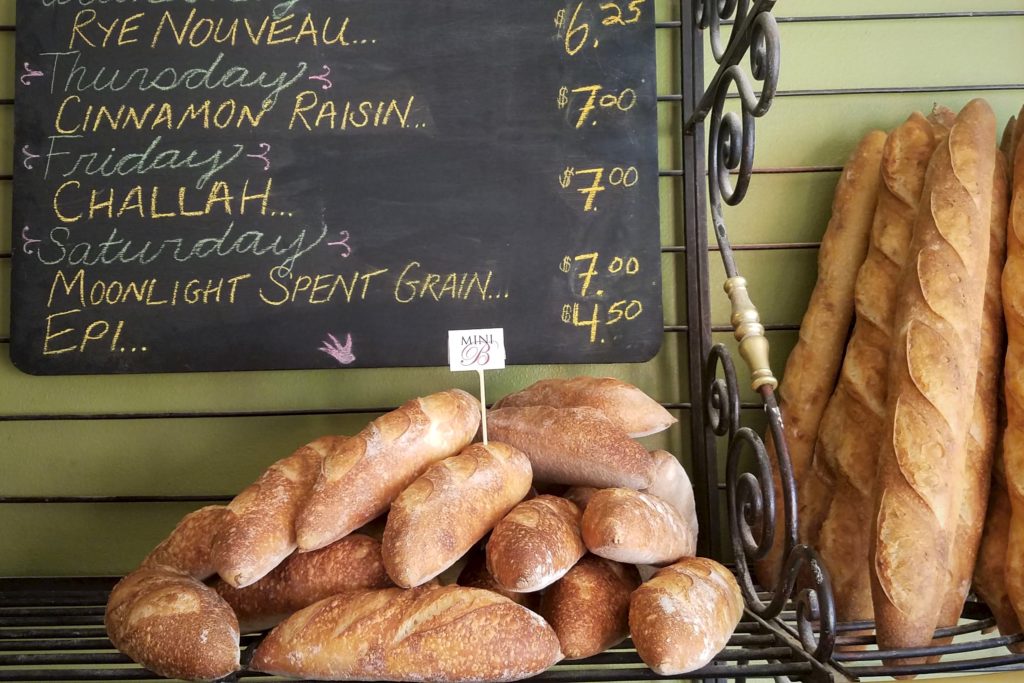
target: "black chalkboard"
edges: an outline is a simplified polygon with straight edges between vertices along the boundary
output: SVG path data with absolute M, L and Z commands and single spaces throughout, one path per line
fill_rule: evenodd
M 582 1 L 404 0 L 18 0 L 12 335 L 14 365 L 33 374 L 100 373 L 444 365 L 448 329 L 504 327 L 509 363 L 628 362 L 652 358 L 662 337 L 653 0 Z

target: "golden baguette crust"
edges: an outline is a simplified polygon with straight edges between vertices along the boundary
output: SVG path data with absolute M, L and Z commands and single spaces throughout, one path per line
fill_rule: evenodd
M 1008 189 L 1005 158 L 997 152 L 993 185 L 989 256 L 976 387 L 972 418 L 966 441 L 965 492 L 962 502 L 950 558 L 950 581 L 939 623 L 940 628 L 957 624 L 971 586 L 985 522 L 992 480 L 993 463 L 998 442 L 998 393 L 1000 389 L 1005 355 L 1005 329 L 1002 310 L 1001 279 L 1005 257 L 1008 210 Z
M 1007 247 L 1007 261 L 1003 270 L 1002 289 L 1005 319 L 1008 336 L 1008 344 L 1004 371 L 1007 424 L 1003 437 L 1003 458 L 1012 514 L 1009 524 L 1005 571 L 1006 589 L 1019 621 L 1024 621 L 1024 145 L 1020 144 L 1024 113 L 1017 118 L 1014 137 L 1013 190 L 1008 224 Z
M 452 683 L 463 681 L 509 681 L 536 675 L 561 659 L 557 637 L 548 624 L 534 613 L 490 591 L 454 586 L 426 586 L 412 590 L 392 589 L 334 596 L 313 605 L 290 617 L 269 634 L 254 654 L 251 668 L 265 673 L 323 680 L 351 680 L 434 681 Z
M 347 441 L 338 451 L 327 456 L 311 493 L 296 519 L 297 545 L 303 551 L 315 550 L 343 537 L 385 512 L 392 501 L 433 463 L 459 452 L 473 440 L 480 423 L 479 401 L 465 391 L 453 389 L 408 401 L 401 407 L 374 420 L 358 434 Z
M 500 586 L 514 592 L 533 592 L 545 588 L 563 576 L 586 552 L 580 529 L 581 513 L 575 504 L 562 498 L 548 495 L 541 495 L 518 505 L 496 525 L 486 545 L 486 562 L 488 570 Z
M 661 450 L 655 450 L 650 452 L 652 458 L 655 462 L 655 472 L 651 486 L 641 492 L 660 498 L 676 509 L 686 524 L 687 534 L 691 539 L 691 543 L 684 555 L 689 556 L 695 555 L 699 528 L 692 485 L 686 472 L 679 460 L 669 452 Z
M 696 547 L 688 524 L 674 507 L 658 497 L 629 489 L 616 488 L 600 490 L 592 496 L 582 517 L 582 535 L 587 548 L 596 555 L 619 562 L 649 565 L 666 565 L 687 556 Z
M 237 589 L 220 579 L 212 586 L 235 612 L 242 632 L 262 631 L 272 627 L 295 612 L 329 596 L 348 591 L 383 588 L 393 585 L 385 572 L 380 541 L 361 534 L 352 534 L 324 548 L 307 553 L 294 553 L 266 576 L 248 587 Z
M 535 592 L 526 593 L 510 591 L 502 587 L 489 572 L 486 565 L 486 554 L 483 546 L 477 546 L 467 555 L 467 560 L 458 577 L 456 583 L 461 586 L 489 590 L 503 596 L 524 607 L 536 612 L 540 604 L 541 592 Z
M 973 100 L 960 112 L 947 140 L 938 146 L 930 163 L 907 266 L 904 271 L 894 322 L 895 335 L 889 362 L 889 388 L 885 433 L 878 459 L 878 480 L 873 508 L 872 592 L 880 648 L 927 646 L 937 624 L 947 583 L 948 564 L 964 491 L 965 445 L 976 388 L 981 322 L 985 292 L 995 158 L 995 119 L 990 107 L 983 100 Z
M 631 593 L 640 585 L 640 577 L 636 567 L 587 554 L 563 577 L 545 591 L 541 600 L 540 613 L 557 634 L 565 659 L 580 659 L 598 654 L 623 641 L 629 634 L 628 614 Z
M 866 255 L 880 181 L 880 160 L 886 136 L 882 131 L 872 131 L 862 139 L 847 162 L 837 185 L 830 220 L 823 236 L 818 258 L 818 278 L 802 321 L 798 340 L 787 361 L 779 390 L 780 410 L 795 483 L 799 486 L 811 464 L 820 421 L 829 397 L 834 389 L 853 315 L 853 297 L 856 275 Z M 777 533 L 766 557 L 755 564 L 755 573 L 763 586 L 773 587 L 782 568 L 785 539 L 783 533 Z M 766 440 L 777 499 L 775 529 L 783 530 L 784 511 L 781 481 L 776 463 L 775 445 L 769 433 Z
M 644 447 L 630 438 L 600 411 L 593 407 L 559 408 L 544 406 L 502 408 L 488 412 L 488 425 L 491 438 L 512 445 L 525 453 L 531 461 L 534 477 L 538 482 L 603 487 L 619 486 L 637 489 L 645 488 L 651 484 L 655 464 Z
M 253 483 L 232 500 L 213 542 L 212 553 L 217 572 L 230 585 L 240 588 L 253 584 L 277 566 L 296 549 L 295 520 L 319 474 L 324 457 L 341 447 L 348 437 L 328 436 L 300 448 L 291 455 L 274 463 Z
M 801 513 L 816 510 L 800 517 L 801 537 L 817 547 L 830 574 L 839 621 L 870 620 L 873 614 L 868 562 L 871 539 L 871 512 L 879 444 L 883 437 L 888 380 L 888 356 L 892 343 L 894 310 L 900 274 L 907 259 L 927 167 L 937 142 L 930 122 L 920 113 L 913 114 L 887 137 L 881 161 L 882 184 L 879 191 L 867 256 L 858 274 L 855 290 L 856 320 L 843 363 L 838 383 L 822 418 L 812 465 L 800 489 Z
M 995 617 L 999 631 L 1003 635 L 1012 635 L 1021 632 L 1021 625 L 1007 591 L 1007 547 L 1012 511 L 1001 459 L 1000 457 L 994 465 L 991 491 L 985 524 L 974 573 L 974 590 L 990 609 Z M 1008 647 L 1015 653 L 1024 653 L 1024 644 L 1018 643 Z
M 237 621 L 230 607 L 211 589 L 184 573 L 168 567 L 153 566 L 139 569 L 123 578 L 112 590 L 106 608 L 104 623 L 109 637 L 116 648 L 146 668 L 164 677 L 191 680 L 217 680 L 239 669 L 239 630 Z
M 688 558 L 656 572 L 652 579 L 635 590 L 631 598 L 629 620 L 630 631 L 639 656 L 652 670 L 663 676 L 687 673 L 705 666 L 725 647 L 743 615 L 743 599 L 738 585 L 731 572 L 713 560 L 702 558 Z
M 494 409 L 509 407 L 546 406 L 561 408 L 589 406 L 599 410 L 618 428 L 632 437 L 641 437 L 663 431 L 679 421 L 659 403 L 635 386 L 611 377 L 578 376 L 574 378 L 541 380 L 522 390 L 506 396 L 494 405 Z
M 528 494 L 532 480 L 530 460 L 520 451 L 506 444 L 492 441 L 487 445 L 480 443 L 470 445 L 459 454 L 436 463 L 400 494 L 392 504 L 383 536 L 383 559 L 389 576 L 398 586 L 409 588 L 425 583 L 453 565 L 481 539 L 517 504 Z
M 179 522 L 171 533 L 142 560 L 141 567 L 162 566 L 176 568 L 201 582 L 214 575 L 216 571 L 211 552 L 213 539 L 222 523 L 226 509 L 224 505 L 214 505 L 201 508 L 188 514 Z

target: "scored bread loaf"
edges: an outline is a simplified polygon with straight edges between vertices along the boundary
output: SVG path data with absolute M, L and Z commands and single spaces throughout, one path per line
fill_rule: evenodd
M 645 448 L 631 439 L 599 410 L 590 407 L 560 408 L 544 406 L 502 408 L 488 413 L 488 425 L 491 438 L 512 445 L 525 453 L 531 461 L 534 477 L 539 482 L 602 487 L 620 486 L 637 489 L 645 488 L 651 484 L 655 464 Z
M 464 681 L 509 681 L 536 675 L 561 659 L 558 640 L 550 626 L 534 613 L 493 592 L 457 586 L 426 586 L 410 590 L 390 589 L 335 596 L 314 604 L 289 618 L 272 631 L 254 653 L 251 669 L 276 675 L 327 680 L 349 680 L 434 681 L 449 683 Z
M 399 494 L 432 464 L 460 451 L 473 440 L 480 423 L 479 401 L 465 391 L 454 389 L 409 401 L 399 408 L 374 420 L 358 434 L 345 442 L 341 448 L 324 459 L 321 473 L 295 523 L 299 550 L 308 551 L 323 547 L 343 537 L 382 514 Z
M 576 505 L 565 499 L 547 495 L 542 495 L 518 505 L 496 525 L 486 545 L 486 562 L 488 570 L 500 586 L 514 592 L 533 592 L 543 589 L 563 576 L 586 552 L 580 529 L 581 514 Z
M 409 588 L 425 583 L 453 565 L 482 538 L 518 503 L 528 494 L 532 480 L 531 462 L 522 452 L 506 444 L 491 440 L 489 444 L 472 444 L 459 454 L 436 463 L 400 494 L 391 506 L 383 538 L 383 558 L 389 576 L 398 586 Z
M 253 584 L 272 570 L 297 548 L 295 529 L 296 517 L 319 474 L 323 458 L 343 445 L 347 437 L 327 436 L 300 448 L 291 455 L 274 463 L 253 483 L 231 501 L 213 542 L 212 555 L 218 574 L 230 585 L 240 588 Z
M 624 563 L 654 565 L 666 565 L 694 553 L 695 543 L 690 526 L 674 507 L 658 497 L 629 489 L 615 488 L 600 490 L 592 496 L 583 515 L 581 524 L 583 540 L 590 552 L 602 557 Z
M 739 622 L 743 612 L 743 597 L 732 573 L 713 560 L 702 558 L 688 558 L 658 571 L 653 578 L 634 591 L 631 598 L 629 618 L 630 631 L 638 654 L 651 669 L 664 676 L 688 673 L 704 666 L 725 647 Z
M 651 486 L 641 492 L 658 497 L 671 505 L 679 512 L 687 527 L 688 534 L 692 540 L 691 546 L 684 555 L 690 556 L 695 554 L 699 528 L 693 488 L 685 469 L 675 456 L 665 450 L 655 450 L 650 452 L 652 458 L 655 462 L 655 471 Z
M 104 620 L 107 633 L 114 647 L 144 667 L 166 678 L 193 680 L 217 680 L 239 670 L 239 633 L 238 622 L 230 607 L 211 589 L 185 573 L 169 567 L 152 566 L 139 569 L 123 578 L 113 589 L 107 603 Z
M 216 570 L 211 553 L 212 541 L 223 519 L 227 507 L 220 505 L 202 507 L 186 515 L 176 526 L 169 536 L 151 551 L 141 563 L 141 567 L 161 566 L 170 567 L 181 571 L 200 581 L 204 581 L 215 574 Z
M 1012 513 L 1008 531 L 1005 573 L 1006 589 L 1019 620 L 1024 621 L 1024 145 L 1020 144 L 1023 115 L 1017 117 L 1014 139 L 1013 187 L 1007 238 L 1007 261 L 1003 270 L 1002 289 L 1008 341 L 1004 372 L 1006 409 L 1008 422 L 1003 437 L 1003 460 Z
M 880 160 L 886 136 L 882 131 L 872 131 L 862 139 L 845 165 L 836 188 L 830 220 L 823 236 L 818 258 L 818 277 L 801 324 L 798 340 L 787 360 L 778 393 L 784 433 L 795 483 L 801 482 L 810 466 L 820 421 L 828 399 L 834 389 L 853 315 L 853 298 L 856 275 L 865 258 L 880 181 Z M 755 564 L 755 574 L 763 587 L 775 586 L 783 565 L 786 539 L 778 532 L 766 556 Z M 766 444 L 777 499 L 775 529 L 784 529 L 784 500 L 774 441 L 769 433 Z
M 1001 279 L 1005 257 L 1008 192 L 1005 158 L 997 152 L 993 184 L 989 255 L 976 386 L 972 417 L 966 440 L 965 487 L 949 562 L 950 581 L 939 623 L 940 628 L 957 625 L 971 586 L 985 521 L 991 485 L 993 464 L 998 438 L 998 393 L 1000 389 L 1005 352 L 1005 333 L 1002 308 Z
M 379 541 L 363 534 L 352 534 L 324 548 L 307 553 L 294 553 L 261 580 L 247 587 L 238 589 L 221 580 L 213 584 L 213 588 L 234 610 L 242 632 L 262 631 L 274 626 L 285 618 L 303 608 L 327 597 L 347 591 L 384 588 L 392 585 L 385 571 Z
M 574 378 L 541 380 L 522 390 L 509 395 L 494 404 L 494 409 L 510 407 L 547 406 L 559 408 L 580 407 L 591 407 L 599 410 L 618 428 L 632 437 L 641 437 L 663 431 L 679 421 L 659 403 L 635 386 L 617 379 L 606 377 L 579 376 Z
M 877 455 L 883 435 L 888 384 L 888 356 L 892 342 L 894 306 L 901 271 L 907 259 L 927 167 L 937 142 L 931 124 L 921 113 L 915 113 L 889 135 L 883 150 L 881 165 L 882 178 L 867 256 L 858 274 L 855 291 L 856 320 L 836 387 L 822 418 L 813 461 L 800 488 L 801 506 L 801 537 L 817 547 L 828 570 L 833 586 L 837 617 L 841 621 L 870 620 L 873 614 L 868 559 L 871 540 L 871 508 L 876 477 Z
M 502 587 L 489 572 L 486 565 L 486 555 L 483 546 L 477 545 L 469 554 L 456 582 L 460 586 L 490 590 L 511 600 L 516 603 L 534 611 L 539 608 L 541 593 L 537 592 L 526 593 L 510 591 Z
M 873 509 L 873 546 L 870 554 L 873 603 L 880 649 L 929 645 L 938 621 L 947 584 L 949 558 L 964 494 L 965 446 L 976 388 L 981 321 L 985 295 L 995 157 L 995 120 L 991 109 L 983 100 L 973 100 L 959 113 L 947 140 L 938 146 L 929 165 L 909 257 L 901 283 L 895 316 L 884 436 L 878 458 L 878 476 Z
M 623 641 L 629 634 L 628 614 L 631 593 L 640 585 L 640 577 L 635 567 L 586 554 L 569 572 L 546 590 L 541 600 L 540 615 L 551 625 L 558 637 L 565 659 L 580 659 L 598 654 Z

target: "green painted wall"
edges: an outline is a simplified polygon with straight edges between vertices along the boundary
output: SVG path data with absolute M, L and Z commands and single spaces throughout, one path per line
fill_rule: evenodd
M 0 422 L 0 496 L 83 495 L 229 495 L 249 483 L 265 466 L 317 435 L 357 431 L 374 413 L 338 416 L 332 411 L 386 406 L 453 385 L 474 390 L 475 377 L 454 376 L 445 369 L 325 371 L 49 378 L 29 377 L 12 368 L 6 349 L 0 349 L 0 416 L 176 415 L 157 419 L 35 419 Z M 1024 83 L 1024 21 L 1024 17 L 791 23 L 782 24 L 783 68 L 780 89 L 951 84 L 964 85 Z M 0 505 L 0 575 L 109 574 L 128 571 L 191 506 L 176 504 Z M 963 93 L 781 97 L 758 128 L 758 167 L 839 165 L 859 136 L 872 127 L 894 127 L 913 109 L 929 110 L 935 100 L 957 108 L 973 95 Z M 835 172 L 758 175 L 745 203 L 727 214 L 735 244 L 817 241 L 828 215 Z M 798 323 L 815 275 L 815 249 L 742 252 L 738 257 L 766 323 Z M 490 375 L 489 394 L 495 397 L 545 376 L 588 372 L 614 375 L 638 385 L 663 402 L 686 402 L 685 336 L 670 332 L 658 357 L 645 365 L 513 368 Z M 1024 10 L 1024 0 L 779 0 L 778 16 L 956 10 Z M 666 254 L 664 258 L 666 325 L 682 324 L 684 319 L 682 255 Z M 665 245 L 681 243 L 679 192 L 672 180 L 661 180 L 662 240 Z M 662 168 L 678 168 L 677 105 L 662 104 L 660 114 Z M 659 31 L 659 93 L 675 92 L 676 32 Z M 13 97 L 13 33 L 0 33 L 0 99 Z M 10 173 L 12 161 L 12 106 L 0 105 L 0 174 Z M 683 455 L 689 441 L 686 411 L 678 411 L 682 426 L 647 442 Z M 1024 90 L 984 92 L 1003 120 L 1024 104 Z M 0 253 L 10 253 L 10 181 L 0 181 Z M 9 258 L 0 258 L 0 338 L 9 330 Z M 725 324 L 728 317 L 720 267 L 712 254 L 714 323 Z M 770 333 L 775 367 L 780 370 L 795 334 Z M 14 0 L 0 0 L 0 24 L 14 23 Z M 656 0 L 658 19 L 674 19 L 673 2 Z

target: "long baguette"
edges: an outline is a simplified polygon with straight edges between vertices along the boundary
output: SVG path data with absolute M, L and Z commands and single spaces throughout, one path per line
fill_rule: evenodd
M 1008 192 L 1005 157 L 997 152 L 993 185 L 989 258 L 982 327 L 977 381 L 972 419 L 966 442 L 965 493 L 960 510 L 955 538 L 950 550 L 950 582 L 939 623 L 940 627 L 956 626 L 971 586 L 985 522 L 998 434 L 998 395 L 1005 355 L 1005 329 L 1002 310 L 1001 279 L 1005 257 L 1008 204 Z
M 239 589 L 222 580 L 214 583 L 212 587 L 234 610 L 242 632 L 261 631 L 274 626 L 292 614 L 322 599 L 347 591 L 383 588 L 393 585 L 385 572 L 379 541 L 361 534 L 352 534 L 326 547 L 309 553 L 294 553 L 266 576 L 252 585 Z
M 212 558 L 212 542 L 224 518 L 226 507 L 222 505 L 214 505 L 201 508 L 186 515 L 166 538 L 143 559 L 141 567 L 162 566 L 171 567 L 184 572 L 201 582 L 216 574 L 216 567 Z
M 295 525 L 297 515 L 319 474 L 324 457 L 341 447 L 347 437 L 324 437 L 300 448 L 291 455 L 274 463 L 253 483 L 230 502 L 212 546 L 212 556 L 219 575 L 229 584 L 237 588 L 248 586 L 265 576 L 297 548 Z
M 916 112 L 888 136 L 881 161 L 882 183 L 874 216 L 870 249 L 857 277 L 855 296 L 856 321 L 836 388 L 822 418 L 813 464 L 800 490 L 801 499 L 808 508 L 814 499 L 826 511 L 816 543 L 832 580 L 838 620 L 844 621 L 872 619 L 868 555 L 870 543 L 870 510 L 876 474 L 876 459 L 884 427 L 887 386 L 888 353 L 892 342 L 894 305 L 899 278 L 908 254 L 927 167 L 937 142 L 928 119 Z M 801 516 L 802 536 L 813 541 L 812 527 L 818 522 Z
M 553 630 L 542 618 L 505 598 L 489 591 L 457 586 L 426 586 L 412 590 L 388 589 L 336 596 L 323 600 L 295 614 L 272 631 L 255 652 L 251 666 L 255 670 L 284 676 L 330 680 L 436 681 L 446 683 L 465 681 L 509 681 L 536 675 L 561 659 L 558 640 Z
M 834 389 L 853 315 L 853 297 L 856 275 L 865 258 L 880 181 L 880 160 L 886 136 L 882 131 L 873 131 L 864 137 L 847 162 L 836 189 L 831 218 L 823 236 L 818 258 L 818 278 L 801 325 L 798 341 L 787 361 L 779 394 L 785 436 L 795 481 L 800 483 L 810 466 L 819 425 L 828 398 Z M 762 585 L 775 586 L 784 558 L 784 534 L 778 533 L 767 555 L 755 565 L 755 572 Z M 766 441 L 777 501 L 775 528 L 782 529 L 784 511 L 781 480 L 777 466 L 775 445 L 770 436 Z
M 453 565 L 527 495 L 532 481 L 531 465 L 527 457 L 516 448 L 492 440 L 488 445 L 474 443 L 458 454 L 435 464 L 399 495 L 392 505 L 383 536 L 383 558 L 389 576 L 398 586 L 409 588 L 425 583 Z
M 323 547 L 345 536 L 383 513 L 397 496 L 433 463 L 459 452 L 473 440 L 480 423 L 479 402 L 465 391 L 454 389 L 407 402 L 399 408 L 376 419 L 339 449 L 325 458 L 321 472 L 305 505 L 295 521 L 299 550 L 308 551 Z
M 115 647 L 146 668 L 166 678 L 193 680 L 217 680 L 239 669 L 239 632 L 238 623 L 230 607 L 213 590 L 184 573 L 169 567 L 152 566 L 138 569 L 121 580 L 111 591 L 105 612 L 104 623 L 108 636 Z
M 1013 188 L 1007 239 L 1007 261 L 1003 271 L 1002 289 L 1008 339 L 1008 345 L 1004 371 L 1007 424 L 1003 439 L 1003 455 L 1012 514 L 1009 525 L 1005 567 L 1006 589 L 1019 620 L 1024 621 L 1024 145 L 1020 144 L 1020 131 L 1024 117 L 1018 116 L 1014 138 Z
M 947 583 L 948 564 L 964 491 L 965 445 L 977 380 L 981 322 L 985 291 L 995 159 L 995 120 L 991 108 L 982 100 L 973 100 L 960 112 L 946 142 L 939 145 L 930 163 L 911 249 L 894 320 L 894 341 L 889 362 L 889 388 L 885 433 L 879 458 L 878 481 L 873 508 L 872 593 L 880 648 L 927 646 L 938 622 Z

